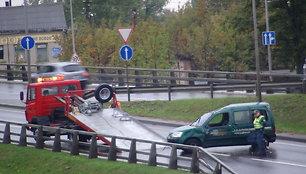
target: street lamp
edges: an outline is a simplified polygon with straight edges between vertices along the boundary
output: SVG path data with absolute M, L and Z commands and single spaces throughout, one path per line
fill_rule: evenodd
M 252 6 L 253 16 L 254 34 L 254 43 L 255 49 L 256 67 L 256 75 L 257 79 L 256 84 L 256 95 L 258 98 L 258 102 L 260 102 L 262 101 L 261 90 L 260 73 L 260 63 L 259 56 L 258 39 L 258 35 L 257 22 L 256 11 L 256 7 L 255 0 L 252 0 Z

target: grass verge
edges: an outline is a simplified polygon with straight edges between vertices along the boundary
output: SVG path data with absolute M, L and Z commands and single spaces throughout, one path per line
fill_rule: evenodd
M 0 174 L 20 174 L 18 173 L 27 174 L 59 174 L 63 173 L 68 174 L 82 174 L 86 173 L 91 174 L 111 174 L 109 173 L 118 174 L 180 174 L 189 173 L 183 171 L 175 170 L 171 170 L 166 168 L 158 167 L 153 167 L 145 165 L 139 164 L 132 164 L 121 162 L 113 162 L 103 159 L 89 159 L 84 156 L 72 156 L 66 153 L 55 153 L 48 150 L 41 150 L 35 149 L 31 147 L 20 147 L 15 145 L 7 144 L 0 144 Z
M 122 105 L 123 109 L 130 114 L 139 116 L 160 118 L 169 120 L 173 120 L 192 121 L 196 119 L 205 113 L 230 104 L 237 103 L 252 102 L 256 102 L 257 98 L 253 97 L 239 98 L 233 98 L 227 97 L 229 98 L 203 99 L 188 99 L 169 101 L 145 101 L 127 102 L 123 102 Z M 276 95 L 264 96 L 262 100 L 270 104 L 274 117 L 276 123 L 276 127 L 278 131 L 299 133 L 306 134 L 306 95 L 298 94 L 288 94 L 284 95 Z

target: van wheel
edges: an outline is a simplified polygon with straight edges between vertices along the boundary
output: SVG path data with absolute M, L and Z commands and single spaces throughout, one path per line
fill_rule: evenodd
M 97 100 L 102 103 L 106 103 L 106 102 L 110 101 L 113 95 L 113 91 L 114 91 L 112 87 L 106 84 L 103 84 L 99 85 L 96 89 L 94 93 L 95 95 L 96 100 Z
M 192 138 L 190 139 L 187 140 L 187 142 L 186 140 L 184 144 L 194 146 L 201 146 L 201 143 L 198 139 Z M 183 154 L 188 154 L 192 153 L 192 150 L 190 149 L 183 149 Z
M 197 139 L 193 138 L 192 139 L 188 139 L 185 143 L 186 145 L 197 146 L 201 146 L 201 142 Z

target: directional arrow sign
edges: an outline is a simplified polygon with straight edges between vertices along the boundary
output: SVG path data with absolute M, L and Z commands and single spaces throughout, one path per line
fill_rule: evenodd
M 275 37 L 275 32 L 271 31 L 273 32 L 262 32 L 262 39 L 263 45 L 275 45 L 276 42 Z
M 126 27 L 124 28 L 118 28 L 118 31 L 121 37 L 125 44 L 126 43 L 127 43 L 130 37 L 130 35 L 133 29 L 132 27 Z
M 27 49 L 25 50 L 29 50 L 34 47 L 35 43 L 34 39 L 33 38 L 29 36 L 26 36 L 21 39 L 21 44 L 22 48 Z
M 119 52 L 122 59 L 127 61 L 131 59 L 133 55 L 133 51 L 131 47 L 129 45 L 126 45 L 122 46 Z

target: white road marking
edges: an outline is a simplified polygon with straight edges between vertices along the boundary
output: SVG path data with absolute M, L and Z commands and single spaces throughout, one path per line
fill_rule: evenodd
M 266 162 L 278 164 L 281 164 L 293 166 L 306 168 L 306 165 L 297 164 L 285 162 L 275 161 L 260 159 L 254 158 L 250 158 L 253 160 L 262 162 Z
M 1 109 L 0 110 L 0 111 L 9 112 L 20 113 L 24 113 L 24 111 L 11 110 Z
M 214 155 L 221 156 L 230 157 L 231 155 L 230 154 L 218 153 L 211 153 Z
M 306 148 L 306 145 L 301 145 L 289 143 L 275 142 L 276 143 L 272 143 L 275 144 L 286 145 L 289 146 L 287 145 L 292 146 L 299 147 Z

